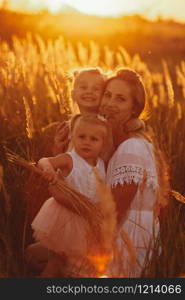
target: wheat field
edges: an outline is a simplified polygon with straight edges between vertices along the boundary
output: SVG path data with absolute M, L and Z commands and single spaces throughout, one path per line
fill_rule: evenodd
M 184 195 L 185 191 L 185 142 L 185 125 L 184 121 L 185 109 L 185 61 L 180 61 L 175 65 L 168 65 L 164 57 L 160 62 L 160 71 L 156 72 L 143 61 L 138 53 L 132 56 L 121 46 L 114 51 L 107 46 L 103 47 L 93 41 L 89 41 L 88 47 L 79 42 L 75 44 L 60 37 L 55 40 L 44 42 L 40 36 L 32 36 L 28 34 L 26 39 L 20 39 L 14 36 L 11 43 L 0 41 L 0 198 L 0 277 L 25 277 L 26 275 L 23 253 L 29 240 L 28 233 L 29 222 L 26 212 L 27 203 L 24 196 L 24 186 L 29 176 L 29 172 L 20 167 L 11 165 L 6 159 L 6 148 L 10 149 L 21 156 L 29 160 L 35 160 L 49 153 L 49 148 L 52 143 L 53 133 L 51 123 L 68 119 L 71 115 L 73 110 L 73 105 L 70 94 L 72 70 L 79 67 L 100 66 L 104 71 L 109 73 L 118 67 L 125 66 L 131 67 L 140 73 L 143 79 L 146 89 L 150 113 L 147 121 L 153 128 L 161 147 L 165 154 L 169 164 L 172 189 Z M 159 244 L 163 250 L 159 256 L 157 251 L 155 256 L 147 271 L 147 277 L 164 277 L 181 276 L 185 271 L 185 243 L 184 220 L 184 204 L 173 198 L 166 224 L 165 238 Z

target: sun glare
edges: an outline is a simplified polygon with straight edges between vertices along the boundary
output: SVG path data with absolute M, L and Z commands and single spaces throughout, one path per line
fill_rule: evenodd
M 119 3 L 118 2 L 123 3 L 123 1 L 119 1 L 115 4 L 115 2 L 111 0 L 95 0 L 91 1 L 83 0 L 68 0 L 70 1 L 65 1 L 67 2 L 82 12 L 86 13 L 87 14 L 101 15 L 104 16 L 109 15 L 113 15 L 117 14 L 118 10 L 117 4 L 119 7 Z M 133 1 L 132 3 L 129 1 L 124 1 L 125 3 L 125 11 L 131 9 L 132 7 Z
M 62 9 L 62 6 L 66 4 L 67 1 L 57 0 L 51 0 L 53 1 L 49 0 L 45 0 L 46 4 L 48 8 L 51 12 L 57 12 Z
M 64 5 L 68 5 L 78 10 L 83 13 L 87 14 L 94 15 L 108 16 L 117 15 L 119 10 L 118 8 L 121 7 L 121 12 L 124 13 L 128 13 L 132 11 L 135 7 L 135 5 L 134 1 L 129 1 L 117 0 L 115 5 L 115 2 L 111 0 L 51 0 L 43 0 L 41 1 L 40 2 L 40 6 L 44 5 L 52 12 L 57 12 L 61 10 Z
M 173 0 L 162 0 L 164 1 L 156 0 L 99 0 L 36 0 L 9 0 L 10 7 L 14 8 L 18 8 L 23 10 L 36 11 L 44 9 L 48 9 L 52 13 L 56 13 L 62 11 L 65 5 L 70 6 L 80 12 L 91 15 L 106 16 L 115 16 L 127 14 L 142 14 L 147 16 L 150 18 L 154 18 L 157 16 L 161 15 L 165 17 L 173 17 L 185 20 L 185 0 L 177 0 L 176 2 Z

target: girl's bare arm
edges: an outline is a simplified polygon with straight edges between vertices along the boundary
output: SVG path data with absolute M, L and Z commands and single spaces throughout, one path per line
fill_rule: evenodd
M 44 171 L 43 176 L 45 179 L 53 183 L 57 181 L 57 178 L 58 176 L 56 172 L 59 168 L 61 170 L 62 174 L 64 177 L 68 175 L 71 171 L 73 166 L 72 164 L 72 160 L 71 158 L 68 154 L 64 153 L 65 154 L 61 154 L 55 157 L 51 157 L 45 158 L 40 159 L 38 163 L 38 167 L 42 169 Z
M 71 156 L 66 153 L 62 153 L 55 157 L 49 157 L 48 159 L 54 169 L 54 170 L 61 169 L 64 174 L 64 176 L 67 176 L 71 171 L 73 166 L 72 161 L 72 160 Z

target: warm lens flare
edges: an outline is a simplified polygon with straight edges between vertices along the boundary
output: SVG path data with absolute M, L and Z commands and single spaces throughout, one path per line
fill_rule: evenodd
M 112 259 L 112 254 L 110 253 L 106 254 L 102 254 L 92 255 L 88 255 L 87 257 L 92 264 L 93 264 L 96 269 L 98 274 L 96 275 L 99 277 L 105 276 L 107 275 L 102 275 L 105 271 L 109 263 Z

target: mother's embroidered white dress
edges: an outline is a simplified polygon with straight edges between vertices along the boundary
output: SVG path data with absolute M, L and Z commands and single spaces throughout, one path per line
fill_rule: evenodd
M 153 207 L 156 200 L 156 193 L 158 188 L 158 184 L 156 167 L 152 144 L 145 139 L 140 137 L 134 137 L 128 139 L 120 144 L 110 160 L 108 165 L 107 176 L 107 182 L 113 188 L 118 184 L 122 185 L 126 184 L 135 183 L 138 187 L 136 194 L 132 202 L 122 227 L 128 234 L 135 250 L 137 262 L 134 266 L 131 263 L 127 248 L 121 238 L 121 229 L 118 235 L 118 243 L 119 247 L 122 247 L 123 252 L 123 268 L 120 268 L 122 274 L 116 274 L 116 276 L 120 275 L 120 277 L 139 277 L 143 266 L 148 249 L 152 247 L 154 239 L 154 224 Z M 158 224 L 155 224 L 155 235 L 157 230 Z

